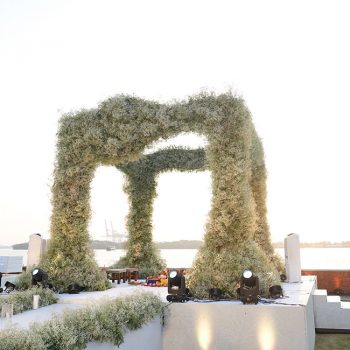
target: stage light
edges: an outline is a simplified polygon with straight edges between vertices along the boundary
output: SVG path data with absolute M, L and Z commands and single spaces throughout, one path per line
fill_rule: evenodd
M 67 290 L 69 294 L 77 294 L 81 292 L 82 291 L 82 287 L 78 284 L 77 283 L 73 283 L 68 286 Z
M 46 272 L 39 268 L 34 268 L 32 271 L 32 285 L 35 286 L 39 284 L 37 283 L 41 283 L 44 288 L 48 287 L 48 275 Z
M 223 296 L 222 290 L 218 288 L 213 288 L 209 289 L 209 299 L 212 300 L 218 300 L 222 299 L 222 294 Z
M 283 291 L 281 286 L 279 285 L 274 285 L 269 288 L 269 294 L 270 298 L 277 299 L 283 296 Z
M 6 283 L 4 285 L 5 289 L 4 287 L 3 292 L 8 293 L 12 292 L 15 288 L 16 287 L 15 284 L 12 283 L 8 281 L 6 281 Z
M 168 293 L 171 294 L 184 295 L 185 293 L 185 278 L 181 273 L 176 271 L 177 270 L 174 270 L 169 273 L 168 280 Z
M 179 272 L 175 270 L 174 270 L 169 273 L 168 278 L 168 291 L 169 295 L 167 296 L 167 300 L 171 302 L 184 302 L 188 300 L 188 290 L 186 290 L 185 279 L 185 277 Z
M 245 279 L 250 279 L 253 275 L 252 271 L 250 270 L 244 270 L 243 274 L 242 274 Z
M 285 282 L 287 278 L 285 274 L 281 274 L 280 277 L 281 282 Z
M 254 273 L 250 270 L 245 270 L 242 275 L 240 281 L 240 287 L 237 291 L 239 295 L 240 299 L 243 303 L 244 304 L 256 304 L 258 303 L 259 295 L 259 278 L 253 274 Z

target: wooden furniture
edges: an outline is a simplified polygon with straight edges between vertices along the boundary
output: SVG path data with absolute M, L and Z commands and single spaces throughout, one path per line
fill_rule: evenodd
M 139 270 L 138 268 L 134 268 L 130 267 L 132 268 L 114 269 L 106 268 L 102 268 L 102 271 L 105 271 L 112 281 L 112 282 L 116 281 L 119 285 L 121 280 L 122 280 L 124 284 L 127 280 L 129 284 L 131 280 L 137 281 L 139 277 Z
M 122 279 L 124 284 L 126 281 L 127 274 L 126 269 L 107 269 L 105 270 L 108 276 L 109 274 L 113 283 L 116 279 L 117 281 L 117 283 L 120 284 L 120 280 Z
M 128 283 L 130 283 L 131 279 L 134 279 L 132 280 L 137 281 L 139 276 L 139 269 L 137 268 L 126 268 L 126 271 Z

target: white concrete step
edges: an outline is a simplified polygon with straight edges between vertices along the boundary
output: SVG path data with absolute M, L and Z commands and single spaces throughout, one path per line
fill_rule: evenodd
M 340 296 L 336 295 L 334 296 L 327 296 L 327 302 L 330 303 L 339 303 L 341 301 Z
M 315 326 L 316 328 L 323 329 L 350 330 L 350 302 L 341 302 L 340 296 L 328 296 L 326 290 L 316 289 L 313 293 L 314 308 Z
M 315 289 L 313 293 L 314 296 L 320 296 L 324 295 L 327 296 L 327 290 L 323 289 Z
M 327 295 L 327 291 L 323 289 L 318 289 L 314 290 L 313 295 L 314 305 L 322 307 L 331 308 L 338 308 L 340 307 L 340 303 L 341 301 L 339 296 L 329 296 Z
M 341 308 L 344 309 L 350 309 L 350 302 L 341 302 Z

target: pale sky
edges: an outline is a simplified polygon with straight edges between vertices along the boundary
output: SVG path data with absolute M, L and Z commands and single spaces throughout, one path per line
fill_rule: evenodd
M 57 125 L 61 113 L 86 107 L 94 107 L 101 101 L 118 93 L 126 93 L 163 102 L 185 98 L 204 89 L 221 92 L 231 88 L 243 96 L 252 114 L 257 131 L 263 140 L 268 171 L 268 215 L 273 241 L 281 240 L 290 232 L 298 232 L 302 241 L 330 240 L 335 241 L 350 240 L 349 206 L 350 190 L 350 170 L 348 152 L 350 148 L 349 96 L 350 74 L 350 4 L 346 1 L 187 1 L 43 0 L 0 0 L 0 245 L 26 241 L 31 233 L 39 232 L 49 237 L 50 203 Z M 165 174 L 160 176 L 154 215 L 154 236 L 155 240 L 201 239 L 210 205 L 210 172 L 186 174 Z M 123 177 L 113 168 L 98 168 L 92 186 L 92 204 L 93 214 L 90 230 L 93 238 L 102 240 L 105 233 L 104 220 L 111 221 L 118 231 L 124 232 L 124 218 L 127 213 L 127 199 L 122 191 Z M 206 142 L 186 134 L 173 142 L 192 147 Z

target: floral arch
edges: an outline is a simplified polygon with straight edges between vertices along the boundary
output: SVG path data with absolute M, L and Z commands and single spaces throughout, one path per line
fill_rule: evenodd
M 242 270 L 248 267 L 257 272 L 264 288 L 278 280 L 278 263 L 273 253 L 266 221 L 265 190 L 265 167 L 262 147 L 253 125 L 250 114 L 242 99 L 229 93 L 220 95 L 206 94 L 190 97 L 187 101 L 170 104 L 163 104 L 134 97 L 120 95 L 102 102 L 97 109 L 83 110 L 77 113 L 64 115 L 60 121 L 57 146 L 57 153 L 52 194 L 51 243 L 42 263 L 59 288 L 74 282 L 84 285 L 89 289 L 104 289 L 107 285 L 106 277 L 100 271 L 93 257 L 88 234 L 88 223 L 90 216 L 90 186 L 96 167 L 103 165 L 114 165 L 119 167 L 142 158 L 143 151 L 149 144 L 162 138 L 166 139 L 183 132 L 194 132 L 207 137 L 206 159 L 212 178 L 212 204 L 203 244 L 196 258 L 189 279 L 189 285 L 197 295 L 205 295 L 211 286 L 221 288 L 229 295 L 234 295 Z

